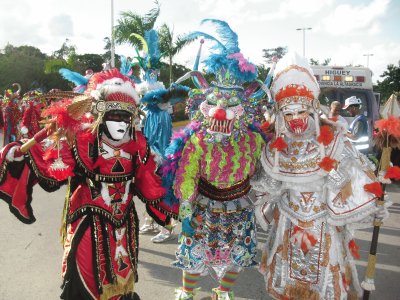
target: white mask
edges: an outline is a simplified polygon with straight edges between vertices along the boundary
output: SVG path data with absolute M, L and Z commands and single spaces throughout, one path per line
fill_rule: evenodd
M 105 122 L 110 135 L 112 138 L 113 139 L 117 141 L 121 140 L 125 135 L 127 132 L 129 128 L 129 124 L 123 121 L 118 121 L 120 122 L 114 121 L 107 121 Z

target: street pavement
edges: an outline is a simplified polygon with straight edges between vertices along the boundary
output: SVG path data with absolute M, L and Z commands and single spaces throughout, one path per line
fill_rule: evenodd
M 61 280 L 60 276 L 62 251 L 59 234 L 62 210 L 66 188 L 49 194 L 45 192 L 39 187 L 35 186 L 33 193 L 32 207 L 37 220 L 34 224 L 28 225 L 22 223 L 9 212 L 8 205 L 0 199 L 0 300 L 23 300 L 27 299 L 38 300 L 59 299 Z M 173 268 L 169 265 L 174 259 L 174 255 L 177 245 L 177 238 L 162 244 L 155 244 L 150 241 L 151 235 L 140 235 L 139 268 L 139 281 L 135 287 L 142 300 L 165 300 L 174 299 L 174 289 L 181 284 L 181 271 Z M 377 264 L 375 281 L 376 285 L 376 291 L 372 293 L 370 299 L 400 300 L 400 184 L 388 186 L 387 191 L 394 204 L 389 210 L 391 214 L 380 231 Z M 250 269 L 243 272 L 239 278 L 235 293 L 235 299 L 262 300 L 270 299 L 265 292 L 263 279 L 256 269 Z M 357 231 L 357 241 L 360 247 L 361 259 L 357 262 L 360 281 L 364 278 L 366 264 L 371 236 L 371 230 Z M 210 277 L 205 277 L 200 281 L 201 290 L 194 299 L 198 300 L 209 299 L 211 289 L 217 285 Z M 136 205 L 142 223 L 143 219 L 144 205 L 138 200 Z M 265 235 L 260 231 L 259 236 L 260 246 L 265 240 Z

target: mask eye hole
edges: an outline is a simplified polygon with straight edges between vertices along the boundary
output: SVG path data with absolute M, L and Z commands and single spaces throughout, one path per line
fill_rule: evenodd
M 212 94 L 209 94 L 206 98 L 207 102 L 212 105 L 216 105 L 217 103 L 217 99 L 216 95 Z

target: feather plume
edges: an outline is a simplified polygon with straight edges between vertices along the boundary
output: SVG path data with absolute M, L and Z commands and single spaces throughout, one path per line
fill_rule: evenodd
M 394 166 L 392 167 L 388 167 L 386 173 L 384 177 L 386 179 L 400 180 L 400 167 L 398 166 Z
M 390 136 L 397 137 L 395 138 L 400 138 L 400 118 L 392 116 L 388 116 L 390 117 L 386 119 L 381 119 L 375 122 L 375 128 L 376 128 L 381 132 L 385 132 Z
M 145 39 L 147 43 L 148 47 L 148 63 L 150 64 L 150 68 L 154 69 L 158 69 L 160 64 L 160 52 L 159 47 L 158 34 L 156 30 L 152 29 L 145 32 Z
M 240 52 L 240 50 L 238 46 L 238 36 L 229 26 L 225 21 L 213 19 L 205 19 L 203 20 L 202 20 L 201 24 L 207 23 L 211 23 L 216 26 L 216 31 L 228 52 L 231 53 L 235 53 Z
M 154 104 L 170 102 L 172 106 L 173 105 L 179 102 L 183 102 L 188 95 L 189 88 L 181 85 L 173 84 L 170 88 L 166 89 L 159 89 L 150 91 L 145 94 L 141 99 L 141 103 L 150 104 Z
M 148 45 L 145 39 L 145 38 L 140 35 L 136 33 L 133 33 L 129 36 L 134 36 L 136 38 L 140 41 L 142 45 L 142 49 L 145 54 L 149 53 L 148 52 Z
M 130 76 L 132 73 L 131 65 L 127 58 L 128 57 L 126 57 L 122 55 L 121 58 L 121 63 L 120 70 L 121 74 L 122 74 L 126 76 Z
M 65 79 L 75 84 L 75 86 L 87 85 L 88 81 L 88 79 L 84 76 L 78 73 L 65 68 L 60 68 L 59 70 L 59 74 Z
M 364 185 L 364 189 L 365 191 L 373 194 L 377 197 L 381 197 L 383 194 L 383 190 L 381 184 L 378 182 L 372 182 L 374 183 L 366 184 Z
M 203 32 L 197 31 L 195 31 L 188 34 L 183 37 L 183 40 L 187 41 L 191 41 L 196 39 L 197 38 L 201 37 L 207 40 L 209 40 L 217 43 L 216 44 L 216 45 L 211 48 L 217 50 L 225 51 L 227 50 L 223 43 L 222 43 L 217 39 L 209 34 Z

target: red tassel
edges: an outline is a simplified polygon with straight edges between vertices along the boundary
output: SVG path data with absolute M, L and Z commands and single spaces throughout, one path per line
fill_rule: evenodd
M 389 178 L 395 180 L 400 180 L 400 167 L 396 166 L 392 166 L 394 167 L 388 167 L 385 175 L 384 178 L 387 179 Z
M 383 192 L 381 184 L 378 182 L 372 182 L 374 183 L 366 184 L 364 185 L 364 189 L 365 191 L 373 194 L 378 197 L 381 197 L 383 194 Z
M 275 141 L 274 142 L 270 144 L 270 148 L 272 149 L 274 148 L 278 150 L 279 151 L 281 151 L 287 148 L 288 146 L 282 137 L 277 137 Z
M 320 129 L 320 134 L 318 137 L 318 142 L 321 143 L 326 146 L 330 144 L 332 141 L 334 137 L 334 134 L 330 126 L 326 125 L 322 125 Z
M 74 172 L 73 174 L 72 169 L 69 165 L 66 169 L 54 169 L 50 168 L 49 171 L 50 175 L 55 179 L 61 181 L 66 180 L 68 177 L 73 176 L 74 176 Z
M 328 172 L 332 170 L 337 162 L 336 160 L 329 158 L 331 157 L 325 156 L 320 162 L 318 165 L 320 166 L 320 168 Z
M 353 257 L 357 259 L 360 259 L 359 248 L 359 247 L 356 243 L 354 239 L 353 239 L 349 241 L 348 245 L 350 250 Z

